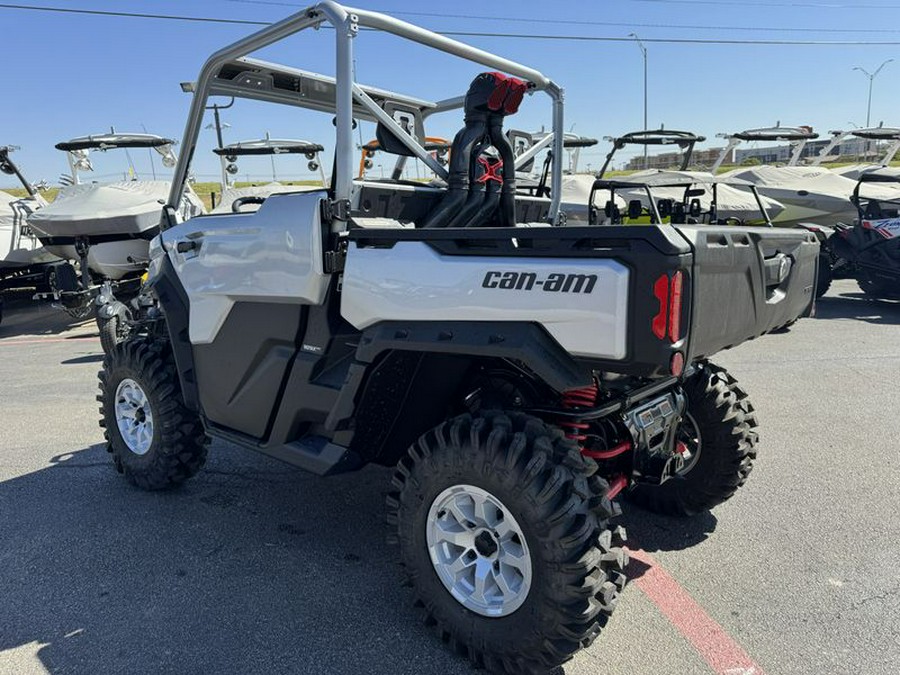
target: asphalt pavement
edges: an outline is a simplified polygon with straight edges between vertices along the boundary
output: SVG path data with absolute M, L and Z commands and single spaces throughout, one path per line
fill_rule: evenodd
M 390 471 L 374 467 L 324 480 L 222 442 L 213 443 L 207 468 L 180 490 L 149 494 L 129 486 L 115 471 L 103 447 L 95 394 L 101 351 L 93 322 L 72 320 L 51 307 L 12 302 L 0 327 L 0 674 L 39 673 L 272 673 L 461 674 L 473 672 L 466 661 L 447 651 L 414 612 L 407 589 L 399 587 L 395 550 L 384 542 L 383 502 Z M 888 674 L 900 669 L 900 372 L 900 304 L 867 301 L 850 281 L 837 281 L 813 318 L 800 321 L 788 333 L 764 337 L 718 356 L 750 393 L 760 418 L 760 457 L 748 483 L 729 503 L 691 520 L 665 519 L 625 505 L 630 544 L 645 551 L 629 570 L 637 580 L 626 589 L 610 624 L 598 640 L 561 670 L 565 675 L 704 673 L 752 674 Z

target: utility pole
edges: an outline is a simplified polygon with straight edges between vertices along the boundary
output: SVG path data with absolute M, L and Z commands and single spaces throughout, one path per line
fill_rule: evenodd
M 628 35 L 635 40 L 642 54 L 643 62 L 643 130 L 648 130 L 648 53 L 647 49 L 636 33 L 633 32 Z M 644 170 L 648 169 L 648 146 L 644 144 L 643 159 Z

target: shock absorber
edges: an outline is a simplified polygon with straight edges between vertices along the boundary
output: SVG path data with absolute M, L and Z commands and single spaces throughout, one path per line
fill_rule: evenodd
M 607 450 L 597 450 L 586 448 L 587 432 L 590 426 L 589 422 L 577 421 L 566 418 L 559 418 L 558 425 L 565 431 L 566 437 L 577 442 L 582 455 L 593 459 L 606 460 L 616 457 L 632 449 L 632 442 L 628 440 L 622 442 Z M 571 410 L 595 407 L 599 396 L 599 388 L 595 382 L 589 386 L 569 390 L 563 393 L 561 403 L 563 408 Z M 626 475 L 620 474 L 611 479 L 607 497 L 611 500 L 628 485 L 628 479 Z

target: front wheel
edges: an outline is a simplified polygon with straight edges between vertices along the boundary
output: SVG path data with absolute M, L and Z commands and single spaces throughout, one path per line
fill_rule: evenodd
M 123 321 L 119 315 L 114 315 L 108 318 L 104 318 L 98 315 L 96 320 L 102 349 L 105 354 L 110 354 L 120 342 L 124 341 L 127 335 Z
M 834 276 L 831 256 L 826 252 L 822 252 L 819 256 L 818 274 L 816 284 L 816 290 L 815 297 L 819 298 L 825 295 L 830 288 Z
M 101 426 L 116 467 L 133 484 L 146 490 L 159 490 L 180 484 L 197 473 L 206 460 L 208 440 L 199 417 L 184 405 L 177 371 L 169 344 L 142 339 L 129 339 L 114 347 L 106 356 L 99 374 Z
M 606 496 L 607 482 L 590 474 L 595 468 L 561 432 L 528 415 L 495 413 L 477 417 L 466 415 L 451 420 L 422 436 L 398 465 L 393 484 L 395 491 L 388 498 L 389 521 L 396 529 L 403 569 L 429 624 L 437 626 L 442 638 L 474 663 L 496 673 L 544 673 L 570 659 L 578 649 L 588 646 L 606 623 L 625 581 L 621 571 L 628 560 L 623 550 L 614 546 L 608 520 L 616 511 Z
M 638 484 L 627 495 L 629 500 L 650 510 L 667 515 L 688 516 L 710 509 L 729 499 L 746 480 L 756 457 L 757 423 L 754 409 L 746 393 L 726 370 L 711 364 L 703 364 L 684 382 L 684 390 L 687 400 L 687 408 L 679 433 L 678 443 L 684 458 L 684 466 L 679 473 L 661 485 Z

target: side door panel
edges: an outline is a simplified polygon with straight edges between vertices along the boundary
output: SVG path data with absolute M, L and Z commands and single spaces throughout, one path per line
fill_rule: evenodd
M 163 245 L 188 298 L 188 330 L 203 412 L 213 424 L 263 440 L 305 330 L 309 305 L 323 304 L 330 276 L 324 273 L 320 204 L 325 192 L 306 192 L 270 196 L 257 212 L 197 217 L 163 232 Z

